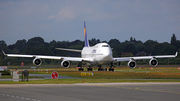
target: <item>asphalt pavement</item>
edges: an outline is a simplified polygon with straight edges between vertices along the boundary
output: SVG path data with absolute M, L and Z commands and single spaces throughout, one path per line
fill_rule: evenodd
M 152 101 L 179 101 L 180 97 L 180 83 L 82 83 L 80 84 L 7 84 L 1 84 L 0 87 L 0 101 L 22 101 L 26 100 L 33 101 L 121 101 Z

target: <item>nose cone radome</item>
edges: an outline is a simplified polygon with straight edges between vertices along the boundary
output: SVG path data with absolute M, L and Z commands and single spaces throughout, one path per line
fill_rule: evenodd
M 103 60 L 106 61 L 112 61 L 112 50 L 111 52 L 110 48 L 106 48 L 108 49 L 104 49 L 102 50 L 103 56 Z

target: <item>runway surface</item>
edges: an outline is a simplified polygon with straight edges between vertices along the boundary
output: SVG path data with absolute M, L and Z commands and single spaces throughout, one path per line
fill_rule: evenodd
M 52 101 L 101 101 L 99 100 L 106 101 L 120 101 L 118 100 L 125 101 L 175 101 L 179 101 L 180 97 L 180 83 L 87 83 L 83 84 L 84 83 L 80 84 L 7 84 L 1 84 L 0 87 L 0 101 Z

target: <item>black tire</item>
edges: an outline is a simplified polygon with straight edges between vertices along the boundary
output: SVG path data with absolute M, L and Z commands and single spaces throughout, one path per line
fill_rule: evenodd
M 79 71 L 84 71 L 84 68 L 79 68 Z
M 92 68 L 88 68 L 87 71 L 92 71 L 93 69 Z

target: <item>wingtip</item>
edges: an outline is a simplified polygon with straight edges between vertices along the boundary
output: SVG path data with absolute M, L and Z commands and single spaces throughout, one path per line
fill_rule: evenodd
M 177 56 L 178 52 L 176 52 L 175 56 Z
M 4 51 L 2 49 L 3 54 L 6 55 Z

